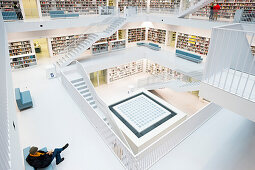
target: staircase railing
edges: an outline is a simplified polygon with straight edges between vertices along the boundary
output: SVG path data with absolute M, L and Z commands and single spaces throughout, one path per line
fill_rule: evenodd
M 87 38 L 88 40 L 89 35 L 92 35 L 90 34 L 83 34 L 79 35 L 79 38 L 79 39 L 76 39 L 75 37 L 73 41 L 70 42 L 72 43 L 70 43 L 66 41 L 65 40 L 64 46 L 65 46 L 64 50 L 61 50 L 58 55 L 61 56 L 63 56 L 69 53 L 70 52 L 71 52 L 80 44 L 77 44 L 77 41 L 79 41 L 80 38 L 81 40 L 82 39 L 84 40 L 80 42 L 80 43 L 86 40 Z M 102 26 L 101 24 L 104 23 L 106 25 L 110 23 L 111 23 L 114 18 L 110 17 L 105 19 L 100 23 L 101 26 Z M 90 45 L 92 46 L 92 45 L 94 42 Z M 99 25 L 99 24 L 95 24 L 98 25 Z M 90 48 L 89 46 L 88 48 Z

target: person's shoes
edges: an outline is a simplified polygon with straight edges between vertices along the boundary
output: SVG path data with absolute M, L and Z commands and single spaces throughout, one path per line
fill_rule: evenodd
M 69 146 L 68 142 L 64 147 L 61 148 L 64 150 Z
M 63 160 L 64 162 L 64 158 L 63 158 L 58 162 L 56 162 L 56 165 L 60 164 Z

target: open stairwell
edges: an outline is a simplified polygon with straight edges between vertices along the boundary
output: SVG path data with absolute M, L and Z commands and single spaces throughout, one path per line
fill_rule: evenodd
M 56 65 L 59 67 L 64 67 L 68 65 L 73 61 L 75 60 L 89 48 L 97 41 L 101 39 L 101 38 L 105 38 L 109 37 L 113 34 L 126 23 L 126 18 L 120 17 L 112 17 L 109 21 L 102 23 L 102 25 L 109 24 L 109 26 L 102 32 L 95 33 L 89 34 L 89 36 L 75 48 L 72 48 L 71 45 L 66 50 L 66 54 L 63 56 L 62 56 L 57 60 Z
M 212 2 L 214 1 L 212 0 L 194 0 L 189 2 L 189 7 L 188 7 L 185 9 L 184 9 L 179 13 L 178 18 L 183 18 L 188 15 L 195 12 L 199 9 L 206 6 L 207 5 Z

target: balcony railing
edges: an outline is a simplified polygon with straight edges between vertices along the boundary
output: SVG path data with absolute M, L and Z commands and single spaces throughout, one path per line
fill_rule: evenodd
M 100 136 L 109 148 L 115 155 L 119 160 L 124 167 L 129 170 L 147 170 L 182 141 L 184 139 L 187 137 L 194 131 L 217 112 L 222 108 L 214 104 L 210 104 L 206 106 L 193 115 L 188 118 L 183 122 L 168 132 L 137 154 L 134 154 L 128 145 L 115 129 L 109 118 L 105 120 L 101 117 L 98 114 L 87 102 L 81 94 L 74 88 L 72 84 L 68 79 L 64 72 L 60 71 L 61 79 L 63 85 L 68 91 L 71 96 L 80 107 L 86 117 L 96 129 Z M 78 61 L 76 69 L 81 74 L 89 89 L 100 110 L 106 115 L 110 115 L 111 114 L 108 107 L 105 103 L 97 94 L 94 88 L 89 79 L 88 75 L 82 65 Z
M 242 24 L 234 24 L 223 27 L 213 28 L 211 41 L 204 75 L 203 82 L 212 86 L 241 97 L 247 99 L 251 101 L 255 101 L 255 55 L 255 32 L 252 28 L 254 27 L 243 27 Z

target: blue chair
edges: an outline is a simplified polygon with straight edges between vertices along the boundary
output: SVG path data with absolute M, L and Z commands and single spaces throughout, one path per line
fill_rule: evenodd
M 49 11 L 51 19 L 52 18 L 59 18 L 74 17 L 79 17 L 79 14 L 75 13 L 71 13 L 65 14 L 65 12 L 60 10 L 56 11 Z
M 176 55 L 177 57 L 185 59 L 193 62 L 200 63 L 204 60 L 203 59 L 201 56 L 190 53 L 180 50 L 176 49 Z
M 64 11 L 59 11 L 61 10 L 57 11 L 49 11 L 50 17 L 52 18 L 65 17 L 65 15 Z
M 160 47 L 158 45 L 153 43 L 149 43 L 149 45 L 155 47 Z
M 19 88 L 15 88 L 15 95 L 17 104 L 20 111 L 25 109 L 28 108 L 33 107 L 33 104 L 31 96 L 30 91 L 28 91 L 20 92 L 20 89 Z
M 3 20 L 18 20 L 18 18 L 16 12 L 12 11 L 4 11 L 2 12 Z
M 29 154 L 30 147 L 26 147 L 28 148 L 23 149 L 24 160 L 25 170 L 35 170 L 35 168 L 34 168 L 27 163 L 26 159 Z M 48 166 L 48 167 L 40 169 L 41 170 L 53 170 L 53 166 L 51 165 Z M 44 151 L 45 151 L 46 153 L 47 149 L 46 147 L 43 148 L 39 150 Z

